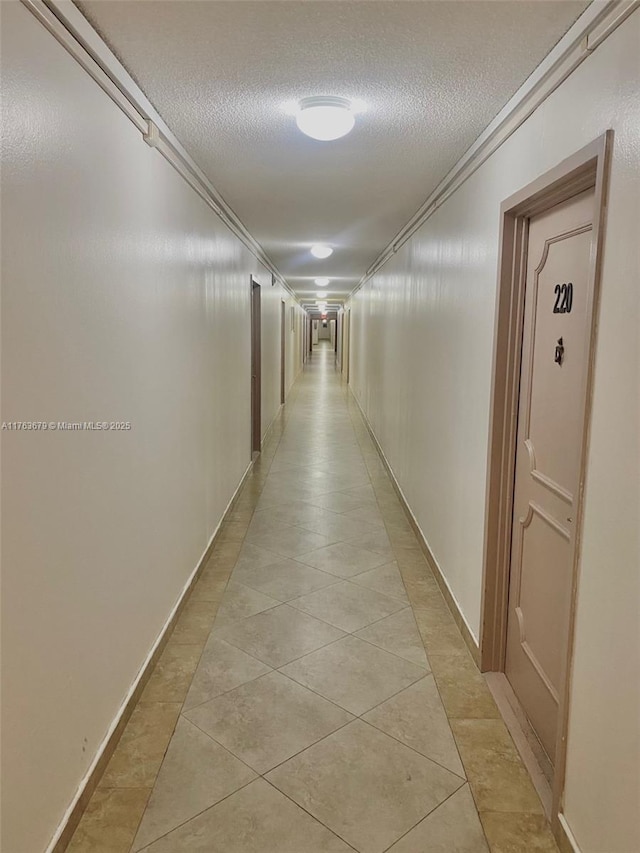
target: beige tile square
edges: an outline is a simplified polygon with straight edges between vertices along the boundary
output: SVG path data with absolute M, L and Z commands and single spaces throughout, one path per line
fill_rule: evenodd
M 396 556 L 396 560 L 406 582 L 405 572 L 419 572 L 421 577 L 429 577 L 435 580 L 430 569 L 427 564 L 423 553 L 416 542 L 412 547 L 405 547 L 398 544 L 394 544 L 394 552 Z
M 249 543 L 245 541 L 235 564 L 234 571 L 247 568 L 253 569 L 262 568 L 276 563 L 283 559 L 281 556 L 273 552 Z
M 348 544 L 371 551 L 378 553 L 385 557 L 387 562 L 394 562 L 394 552 L 387 534 L 383 528 L 375 529 L 371 531 L 357 536 L 350 537 L 346 540 Z
M 215 627 L 219 628 L 278 605 L 279 601 L 231 579 L 227 586 L 215 619 Z
M 226 519 L 231 522 L 241 522 L 248 526 L 253 515 L 254 510 L 251 503 L 244 503 L 238 502 L 229 512 Z
M 276 668 L 340 638 L 344 636 L 344 632 L 284 604 L 215 631 L 217 637 L 243 650 L 252 656 Z
M 379 507 L 371 504 L 370 505 L 350 510 L 344 513 L 345 517 L 350 520 L 354 520 L 365 522 L 371 525 L 375 528 L 385 530 L 384 525 L 383 517 Z
M 237 559 L 237 554 L 230 556 L 218 556 L 214 550 L 204 567 L 200 577 L 206 577 L 212 579 L 216 578 L 222 580 L 226 580 Z
M 363 716 L 364 720 L 464 779 L 464 771 L 449 724 L 436 687 L 433 677 L 429 675 L 402 691 Z
M 248 524 L 246 522 L 237 520 L 234 521 L 226 520 L 221 525 L 218 535 L 218 540 L 220 543 L 227 542 L 242 542 L 246 533 Z
M 222 641 L 213 634 L 203 652 L 184 704 L 184 711 L 210 700 L 270 671 L 270 667 L 239 649 Z
M 342 490 L 348 495 L 359 500 L 361 506 L 369 505 L 378 506 L 374 489 L 371 484 L 367 484 L 358 487 Z
M 343 513 L 356 508 L 361 507 L 363 503 L 362 499 L 348 493 L 334 491 L 314 496 L 307 498 L 307 502 L 337 513 Z
M 272 525 L 270 529 L 257 532 L 251 530 L 247 535 L 247 542 L 274 552 L 282 556 L 293 557 L 325 546 L 332 540 L 299 527 L 283 525 Z
M 543 809 L 529 776 L 502 720 L 470 719 L 460 720 L 454 719 L 450 722 L 469 782 L 479 811 L 542 813 Z
M 445 601 L 435 580 L 412 580 L 405 572 L 401 570 L 404 585 L 412 607 L 417 614 L 422 611 L 428 611 L 421 623 L 420 627 L 428 625 L 429 620 L 436 626 L 452 622 L 443 614 L 447 613 L 451 616 Z M 443 618 L 437 619 L 438 614 Z
M 293 485 L 272 485 L 267 483 L 263 489 L 256 505 L 256 511 L 281 504 L 287 504 L 299 501 L 307 501 L 313 494 L 313 486 Z
M 290 605 L 345 631 L 353 632 L 404 608 L 406 603 L 368 588 L 360 587 L 346 580 L 291 601 Z
M 481 819 L 492 853 L 539 853 L 558 853 L 558 848 L 546 818 L 542 814 L 481 812 Z
M 387 561 L 384 556 L 373 552 L 344 543 L 338 543 L 303 554 L 297 559 L 313 567 L 345 579 L 384 564 Z
M 390 527 L 400 526 L 402 529 L 408 522 L 407 516 L 404 510 L 396 499 L 379 496 L 379 505 L 385 524 L 385 531 Z M 398 548 L 406 548 L 406 550 L 420 550 L 419 542 L 415 538 L 414 541 L 409 543 L 404 547 L 400 541 L 395 543 Z
M 389 849 L 389 853 L 490 853 L 468 785 L 465 785 L 439 806 L 404 837 Z M 518 853 L 524 853 L 524 849 Z
M 216 541 L 213 548 L 209 562 L 214 561 L 214 562 L 237 559 L 239 553 L 243 544 L 239 541 Z
M 408 604 L 409 602 L 402 579 L 395 562 L 391 562 L 353 577 L 352 582 L 376 591 L 399 599 Z
M 442 700 L 449 717 L 468 719 L 501 719 L 500 713 L 483 676 L 469 654 L 464 655 L 456 654 L 430 654 L 431 667 L 435 677 Z
M 323 535 L 332 543 L 340 542 L 359 536 L 365 536 L 376 531 L 375 527 L 368 522 L 349 518 L 343 514 L 325 512 L 323 517 L 319 517 L 309 521 L 301 522 L 300 526 L 307 530 Z
M 133 851 L 139 850 L 250 782 L 257 776 L 254 772 L 186 719 L 181 716 L 163 762 L 133 845 Z
M 274 525 L 283 525 L 287 526 L 296 525 L 301 526 L 325 518 L 330 518 L 335 514 L 308 502 L 300 501 L 292 503 L 282 504 L 255 512 L 251 527 L 252 531 L 259 528 L 263 530 L 268 529 Z
M 288 601 L 313 591 L 340 582 L 335 576 L 318 570 L 294 560 L 283 558 L 278 562 L 265 568 L 243 567 L 234 571 L 233 579 L 239 581 L 244 584 L 282 602 Z
M 318 484 L 314 484 L 314 488 L 319 492 L 345 491 L 369 485 L 370 481 L 369 474 L 365 471 L 364 473 L 356 473 L 352 474 L 348 473 L 334 473 L 330 475 L 323 481 Z
M 452 614 L 442 596 L 425 596 L 414 605 L 416 622 L 418 626 L 419 630 L 452 626 L 455 626 L 455 621 Z
M 150 794 L 150 788 L 103 789 L 98 788 L 94 793 L 80 822 L 67 848 L 67 853 L 129 853 L 130 848 Z
M 255 770 L 262 774 L 353 719 L 347 712 L 277 672 L 272 672 L 185 713 L 188 718 L 227 749 Z
M 224 574 L 205 571 L 194 586 L 190 594 L 190 601 L 207 601 L 220 602 L 223 595 L 231 569 L 231 565 L 228 570 Z
M 148 788 L 152 787 L 179 715 L 181 703 L 144 703 L 140 702 L 134 709 L 116 749 L 99 784 L 100 788 Z
M 392 545 L 394 548 L 412 548 L 418 546 L 418 541 L 413 531 L 408 523 L 396 522 L 394 523 L 386 519 L 386 530 Z
M 361 721 L 356 720 L 303 752 L 268 774 L 267 779 L 361 853 L 381 853 L 463 784 L 460 778 Z
M 381 648 L 390 653 L 405 659 L 428 670 L 428 663 L 423 644 L 415 623 L 411 608 L 407 608 L 357 632 L 358 637 Z
M 425 675 L 425 669 L 388 653 L 355 637 L 347 637 L 281 668 L 283 673 L 356 715 L 361 715 Z
M 148 848 L 149 853 L 353 853 L 352 849 L 290 800 L 262 779 L 258 779 L 159 840 Z
M 454 622 L 450 624 L 440 625 L 427 624 L 421 623 L 420 627 L 422 636 L 426 650 L 429 655 L 438 654 L 445 654 L 450 655 L 457 654 L 464 657 L 468 656 L 468 649 L 457 625 Z
M 178 619 L 170 640 L 174 644 L 181 644 L 204 645 L 210 633 L 218 608 L 218 602 L 214 601 L 188 600 Z
M 198 645 L 173 644 L 169 642 L 162 653 L 146 685 L 141 698 L 141 702 L 182 702 L 185 698 L 202 652 L 202 647 Z

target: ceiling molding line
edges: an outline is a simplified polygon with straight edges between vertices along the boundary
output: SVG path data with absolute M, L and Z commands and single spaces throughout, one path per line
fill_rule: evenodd
M 514 95 L 462 157 L 438 185 L 420 208 L 379 255 L 347 297 L 348 300 L 381 269 L 413 235 L 484 163 L 533 113 L 614 30 L 640 6 L 640 0 L 594 0 Z
M 139 87 L 99 35 L 71 0 L 20 0 L 23 4 L 45 27 L 114 102 L 137 128 L 146 142 L 156 149 L 184 179 L 261 264 L 262 263 L 299 305 L 299 299 L 262 247 L 227 203 L 177 139 Z

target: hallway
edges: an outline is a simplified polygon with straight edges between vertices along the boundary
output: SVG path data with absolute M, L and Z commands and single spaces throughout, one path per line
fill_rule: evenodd
M 507 853 L 556 850 L 538 799 L 495 706 L 447 608 L 359 414 L 335 368 L 333 350 L 322 342 L 314 351 L 275 430 L 238 499 L 68 849 L 72 853 L 126 853 L 145 849 L 157 853 L 374 853 Z
M 1 853 L 534 853 L 638 853 L 640 849 L 640 288 L 640 0 L 208 0 L 1 0 L 0 10 L 2 114 L 1 255 Z

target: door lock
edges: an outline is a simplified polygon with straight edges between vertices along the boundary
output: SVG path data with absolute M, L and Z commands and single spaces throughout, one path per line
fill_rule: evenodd
M 557 344 L 555 348 L 555 353 L 554 362 L 558 364 L 558 365 L 562 365 L 564 357 L 564 351 L 563 338 L 561 337 L 557 340 Z

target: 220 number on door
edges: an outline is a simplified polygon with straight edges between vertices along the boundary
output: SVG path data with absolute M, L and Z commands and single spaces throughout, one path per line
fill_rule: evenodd
M 556 284 L 554 290 L 556 298 L 553 310 L 553 314 L 561 314 L 570 313 L 572 309 L 573 293 L 573 283 L 564 283 L 562 284 Z

